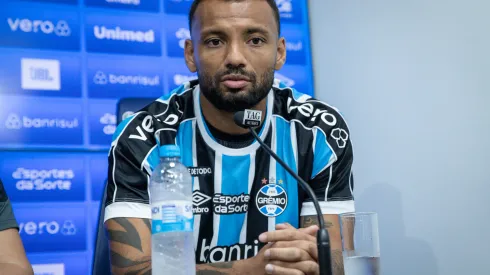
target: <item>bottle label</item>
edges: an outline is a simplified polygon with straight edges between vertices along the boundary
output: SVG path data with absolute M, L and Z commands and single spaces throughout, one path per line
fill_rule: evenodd
M 193 221 L 192 202 L 179 200 L 173 201 L 168 201 L 152 203 L 152 234 L 168 232 L 193 232 Z

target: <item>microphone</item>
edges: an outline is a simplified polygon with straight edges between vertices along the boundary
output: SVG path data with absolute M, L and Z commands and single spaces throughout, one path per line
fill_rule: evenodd
M 262 111 L 258 110 L 253 110 L 245 109 L 247 110 L 236 112 L 234 115 L 234 123 L 243 128 L 248 129 L 264 150 L 271 156 L 292 176 L 297 180 L 299 184 L 312 200 L 316 210 L 320 228 L 317 234 L 318 261 L 320 269 L 320 275 L 332 275 L 331 264 L 331 258 L 329 234 L 325 226 L 325 222 L 321 210 L 318 200 L 310 186 L 302 179 L 262 141 L 253 128 L 260 126 L 262 119 Z

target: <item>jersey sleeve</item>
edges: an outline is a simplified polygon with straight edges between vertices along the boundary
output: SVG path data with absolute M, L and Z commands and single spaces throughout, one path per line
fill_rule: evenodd
M 17 228 L 18 230 L 18 225 L 14 215 L 12 207 L 9 199 L 3 186 L 3 184 L 1 180 L 0 181 L 0 231 L 13 228 Z
M 129 217 L 151 219 L 151 213 L 149 202 L 149 183 L 151 174 L 154 168 L 159 162 L 158 145 L 167 144 L 175 144 L 176 130 L 174 126 L 178 124 L 179 118 L 172 109 L 172 102 L 153 104 L 163 104 L 160 109 L 164 112 L 142 110 L 132 115 L 119 124 L 115 132 L 108 157 L 109 159 L 107 190 L 107 197 L 105 203 L 105 214 L 104 221 L 112 218 L 123 217 Z
M 338 110 L 322 102 L 312 100 L 312 104 L 321 112 L 319 119 L 313 128 L 313 139 L 312 143 L 313 157 L 313 164 L 312 171 L 309 183 L 319 201 L 323 214 L 339 214 L 349 212 L 354 212 L 353 181 L 352 167 L 353 163 L 353 149 L 349 129 L 344 119 Z M 314 206 L 310 199 L 306 199 L 302 207 L 301 216 L 315 215 L 316 213 Z

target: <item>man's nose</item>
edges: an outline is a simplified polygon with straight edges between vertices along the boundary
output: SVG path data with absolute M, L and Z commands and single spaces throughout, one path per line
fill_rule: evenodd
M 242 68 L 246 66 L 246 59 L 243 53 L 243 46 L 239 45 L 237 44 L 239 43 L 233 43 L 235 44 L 230 44 L 228 49 L 226 61 L 226 66 L 229 67 L 242 67 Z

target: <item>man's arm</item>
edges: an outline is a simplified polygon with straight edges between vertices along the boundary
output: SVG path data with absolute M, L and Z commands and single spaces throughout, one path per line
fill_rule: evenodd
M 327 229 L 329 234 L 331 250 L 331 259 L 332 271 L 333 275 L 343 275 L 344 271 L 342 251 L 342 247 L 340 231 L 339 216 L 327 214 L 328 215 L 323 215 L 325 222 L 325 226 Z M 314 225 L 319 225 L 316 215 L 311 216 L 305 216 L 301 217 L 301 227 L 305 228 Z
M 111 267 L 113 274 L 120 275 L 151 275 L 151 223 L 149 219 L 133 218 L 121 218 L 108 219 L 105 224 L 109 241 L 111 260 Z
M 0 249 L 0 274 L 19 275 L 32 275 L 33 271 L 31 266 L 26 256 L 22 242 L 19 235 L 18 230 L 14 228 L 4 230 L 0 231 L 0 244 L 4 249 Z
M 151 222 L 149 219 L 133 218 L 114 218 L 109 220 L 105 223 L 110 244 L 112 273 L 118 275 L 150 275 L 152 270 L 151 261 Z M 201 275 L 244 274 L 253 273 L 250 266 L 247 267 L 246 260 L 241 261 L 218 263 L 202 264 L 196 266 L 196 274 Z M 248 273 L 243 271 L 248 268 Z

